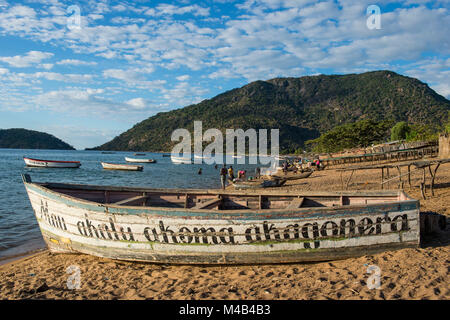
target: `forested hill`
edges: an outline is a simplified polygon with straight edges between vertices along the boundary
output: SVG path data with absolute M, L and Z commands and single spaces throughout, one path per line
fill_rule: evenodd
M 390 71 L 376 71 L 359 74 L 306 76 L 298 78 L 278 78 L 266 81 L 256 81 L 242 87 L 231 90 L 197 104 L 171 111 L 157 114 L 141 122 L 112 140 L 94 149 L 101 150 L 168 151 L 172 149 L 171 134 L 176 128 L 185 128 L 193 132 L 193 120 L 202 120 L 204 131 L 210 128 L 217 128 L 223 132 L 227 129 L 267 129 L 276 128 L 280 129 L 280 143 L 281 151 L 292 152 L 303 145 L 306 140 L 313 139 L 339 125 L 350 123 L 365 119 L 380 120 L 404 121 L 414 124 L 423 124 L 437 128 L 447 121 L 450 108 L 450 101 L 435 92 L 426 84 L 414 78 L 406 77 Z
M 42 132 L 35 131 L 31 130 L 21 129 L 0 129 L 0 148 L 30 149 L 46 149 L 69 150 L 74 150 L 73 147 L 52 135 Z

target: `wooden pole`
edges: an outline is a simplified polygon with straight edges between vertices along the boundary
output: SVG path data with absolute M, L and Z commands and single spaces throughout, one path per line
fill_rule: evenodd
M 423 181 L 421 183 L 421 192 L 423 199 L 426 199 L 425 192 L 426 192 L 425 179 L 426 175 L 425 171 L 425 167 L 421 169 L 423 169 Z
M 386 167 L 387 175 L 388 180 L 390 177 L 389 167 Z M 390 189 L 390 186 L 389 181 L 387 185 L 388 189 Z
M 399 176 L 398 179 L 399 177 L 399 189 L 402 188 L 402 184 L 401 171 L 400 166 L 397 166 L 397 168 Z
M 347 190 L 351 179 L 355 170 L 352 170 L 351 174 L 347 181 L 346 186 L 346 190 Z
M 437 169 L 439 168 L 440 164 L 441 163 L 437 163 L 437 164 L 435 168 L 432 173 L 431 166 L 432 165 L 428 166 L 431 178 L 430 187 L 432 196 L 434 196 L 434 182 L 436 175 Z
M 408 180 L 409 186 L 411 189 L 411 171 L 410 169 L 411 165 L 408 165 Z

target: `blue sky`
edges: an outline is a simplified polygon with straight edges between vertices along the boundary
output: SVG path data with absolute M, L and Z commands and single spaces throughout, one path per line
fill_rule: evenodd
M 374 70 L 389 69 L 404 75 L 415 77 L 428 84 L 441 95 L 450 98 L 450 2 L 420 0 L 394 1 L 320 1 L 298 0 L 197 1 L 90 1 L 26 0 L 22 1 L 0 0 L 0 128 L 27 128 L 51 133 L 79 149 L 96 146 L 103 143 L 152 115 L 198 102 L 255 80 L 265 80 L 277 77 L 296 77 L 308 75 L 357 73 Z M 368 5 L 378 5 L 381 10 L 381 29 L 368 28 Z

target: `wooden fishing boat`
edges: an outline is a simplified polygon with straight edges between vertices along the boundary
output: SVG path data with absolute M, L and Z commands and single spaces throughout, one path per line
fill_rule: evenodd
M 240 181 L 239 180 L 231 182 L 235 189 L 256 189 L 272 187 L 279 187 L 285 184 L 287 180 L 281 179 L 266 180 L 258 179 L 254 179 L 256 180 Z
M 28 167 L 36 167 L 57 168 L 79 168 L 82 164 L 78 161 L 66 161 L 46 160 L 36 159 L 24 157 L 24 161 Z
M 115 152 L 106 151 L 104 151 L 100 153 L 104 154 L 115 154 Z
M 185 264 L 235 264 L 280 263 L 330 260 L 373 254 L 386 250 L 420 246 L 419 201 L 409 198 L 403 191 L 315 192 L 276 192 L 264 190 L 258 192 L 217 190 L 157 189 L 32 182 L 29 175 L 22 175 L 24 184 L 43 236 L 50 250 L 54 252 L 81 253 L 114 259 Z
M 134 153 L 135 156 L 144 156 L 147 154 L 143 153 Z
M 127 162 L 140 163 L 156 163 L 156 160 L 152 159 L 140 159 L 125 157 L 125 159 Z
M 143 166 L 135 165 L 119 164 L 115 164 L 111 163 L 101 162 L 103 169 L 112 170 L 116 170 L 135 171 L 141 171 L 143 170 Z
M 179 164 L 192 164 L 192 159 L 189 158 L 177 157 L 172 156 L 171 159 L 172 163 Z
M 309 177 L 313 172 L 314 171 L 308 171 L 301 173 L 302 172 L 296 173 L 287 173 L 285 176 L 282 172 L 280 175 L 274 175 L 270 176 L 271 179 L 282 180 L 286 180 L 288 181 L 293 180 L 304 179 Z

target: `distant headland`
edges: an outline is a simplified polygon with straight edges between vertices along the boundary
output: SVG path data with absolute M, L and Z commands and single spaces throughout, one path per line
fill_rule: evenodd
M 69 150 L 75 150 L 75 148 L 54 136 L 47 133 L 30 130 L 19 128 L 15 128 L 11 129 L 0 129 L 0 148 L 23 149 L 46 149 Z

